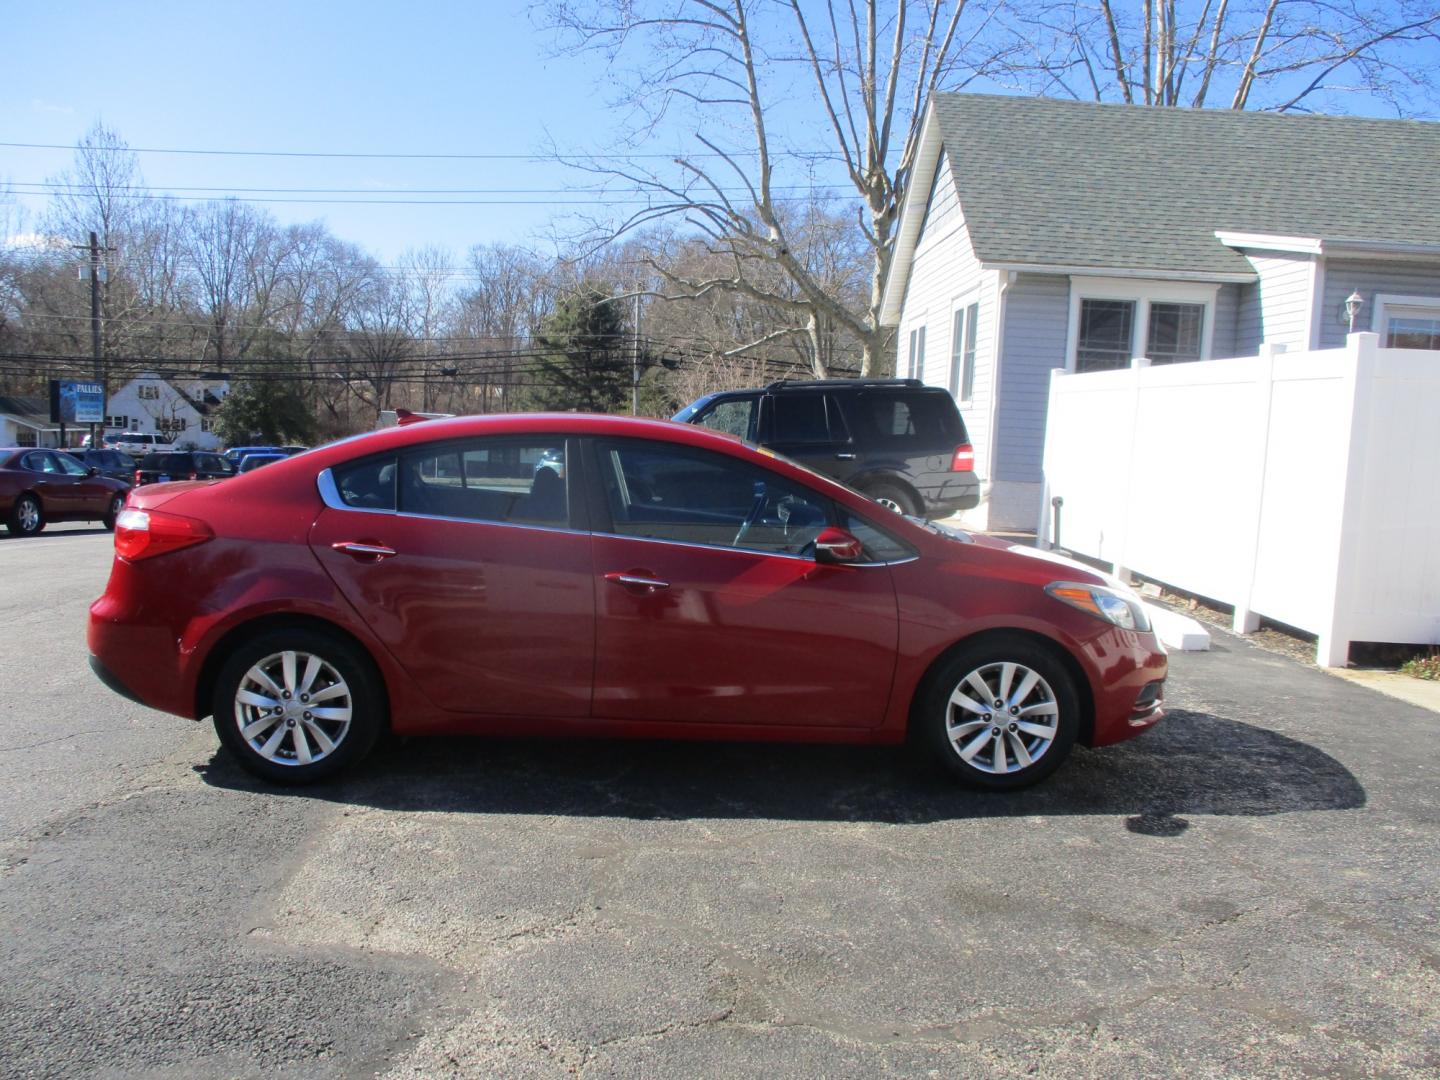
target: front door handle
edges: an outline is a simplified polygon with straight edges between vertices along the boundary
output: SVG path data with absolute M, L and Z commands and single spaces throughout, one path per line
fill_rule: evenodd
M 834 457 L 839 460 L 854 460 L 857 455 L 853 452 L 837 452 Z
M 397 554 L 395 549 L 383 545 L 349 541 L 336 542 L 331 545 L 333 549 L 350 556 L 358 561 L 366 561 L 377 562 Z
M 629 591 L 648 594 L 669 588 L 669 582 L 649 576 L 647 571 L 616 571 L 604 574 L 605 581 L 625 587 Z

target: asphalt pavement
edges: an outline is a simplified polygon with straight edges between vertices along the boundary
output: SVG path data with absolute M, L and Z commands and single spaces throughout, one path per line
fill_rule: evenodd
M 109 572 L 109 534 L 61 525 L 34 539 L 0 541 L 0 1077 L 383 1077 L 1364 1076 L 1433 1077 L 1440 1072 L 1440 716 L 1218 634 L 1211 652 L 1173 656 L 1169 718 L 1140 740 L 1076 756 L 1042 788 L 1006 796 L 961 791 L 899 750 L 596 741 L 391 740 L 352 777 L 305 792 L 265 789 L 218 754 L 210 727 L 154 713 L 107 692 L 85 667 L 84 614 Z

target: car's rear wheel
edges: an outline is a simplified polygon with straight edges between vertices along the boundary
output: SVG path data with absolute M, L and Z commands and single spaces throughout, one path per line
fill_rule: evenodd
M 340 637 L 306 628 L 272 630 L 242 643 L 224 663 L 217 680 L 213 703 L 214 723 L 219 738 L 245 769 L 267 780 L 295 785 L 326 778 L 362 759 L 374 745 L 382 729 L 386 712 L 383 687 L 368 658 Z
M 866 485 L 862 490 L 867 495 L 882 506 L 902 514 L 919 516 L 923 509 L 913 495 L 901 485 L 886 481 L 878 481 Z
M 16 498 L 7 521 L 7 528 L 11 533 L 23 536 L 35 535 L 42 531 L 45 525 L 44 513 L 38 498 L 32 494 L 24 494 Z
M 107 530 L 113 531 L 118 517 L 124 506 L 126 496 L 120 492 L 111 496 L 106 512 L 101 521 Z
M 1079 728 L 1079 700 L 1069 671 L 1048 647 L 1022 637 L 1000 636 L 976 642 L 953 653 L 931 679 L 918 708 L 919 735 L 941 766 L 967 784 L 988 789 L 1011 790 L 1032 785 L 1054 772 L 1070 754 Z

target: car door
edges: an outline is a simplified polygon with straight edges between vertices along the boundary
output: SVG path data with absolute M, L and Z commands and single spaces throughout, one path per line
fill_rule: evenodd
M 69 455 L 64 453 L 54 455 L 64 475 L 66 495 L 71 505 L 70 514 L 102 516 L 107 512 L 111 491 L 107 484 L 103 482 L 98 473 L 92 477 L 88 468 Z
M 594 598 L 591 539 L 584 527 L 584 509 L 570 498 L 571 478 L 565 437 L 486 437 L 433 444 L 337 467 L 322 474 L 323 509 L 310 534 L 311 547 L 338 587 L 388 650 L 439 707 L 459 713 L 546 717 L 585 717 L 589 711 L 594 658 Z
M 658 441 L 604 438 L 593 443 L 596 618 L 595 715 L 600 718 L 740 725 L 867 728 L 880 724 L 886 710 L 895 662 L 898 612 L 890 572 L 884 564 L 835 566 L 816 564 L 807 547 L 835 513 L 827 498 L 768 469 L 726 455 Z
M 858 458 L 843 417 L 832 395 L 808 390 L 768 394 L 763 400 L 761 420 L 761 441 L 770 448 L 823 474 L 844 481 L 857 470 Z
M 35 450 L 25 455 L 21 460 L 21 467 L 30 472 L 29 485 L 39 498 L 43 513 L 52 520 L 59 520 L 74 513 L 76 505 L 75 493 L 71 490 L 72 480 L 64 471 L 57 455 L 47 450 Z

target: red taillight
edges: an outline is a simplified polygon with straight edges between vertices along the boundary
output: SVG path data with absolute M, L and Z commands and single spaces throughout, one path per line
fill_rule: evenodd
M 951 471 L 973 471 L 975 462 L 972 444 L 962 444 L 954 450 L 951 467 Z
M 132 562 L 168 553 L 201 543 L 213 538 L 213 532 L 205 522 L 196 519 L 150 510 L 126 508 L 117 516 L 115 531 L 115 548 L 118 556 Z
M 135 470 L 134 482 L 136 486 L 140 485 L 142 482 L 142 474 L 140 469 Z
M 197 472 L 192 471 L 188 475 L 188 479 L 192 481 L 196 480 L 198 476 Z

